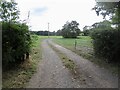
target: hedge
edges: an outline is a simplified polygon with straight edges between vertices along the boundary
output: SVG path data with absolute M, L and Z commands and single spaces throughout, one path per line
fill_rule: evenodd
M 120 52 L 120 30 L 95 30 L 91 32 L 91 36 L 93 40 L 93 44 L 95 53 L 96 56 L 105 58 L 108 62 L 120 62 L 120 56 L 119 58 Z
M 30 49 L 31 40 L 29 32 L 28 27 L 27 25 L 23 23 L 24 24 L 20 23 L 16 23 L 2 22 L 2 58 L 3 68 L 6 67 L 11 64 L 13 65 L 17 63 L 19 63 L 25 60 L 25 54 L 28 58 L 29 55 Z

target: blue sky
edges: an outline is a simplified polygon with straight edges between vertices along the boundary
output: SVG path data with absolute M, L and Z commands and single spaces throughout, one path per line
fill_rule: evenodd
M 91 25 L 96 22 L 103 21 L 102 16 L 100 16 L 98 17 L 95 12 L 95 11 L 90 10 L 94 7 L 95 3 L 96 4 L 95 0 L 15 0 L 18 4 L 19 9 L 21 13 L 20 18 L 23 20 L 27 18 L 29 10 L 30 12 L 30 16 L 29 20 L 28 25 L 32 27 L 29 28 L 34 31 L 43 30 L 47 30 L 48 21 L 50 24 L 50 31 L 56 31 L 62 28 L 63 25 L 68 21 L 76 20 L 79 24 L 79 27 L 82 31 L 82 28 L 86 25 Z
M 44 12 L 48 10 L 48 8 L 46 7 L 37 7 L 39 8 L 34 8 L 32 13 L 35 15 L 39 15 L 40 16 L 44 13 L 46 13 Z

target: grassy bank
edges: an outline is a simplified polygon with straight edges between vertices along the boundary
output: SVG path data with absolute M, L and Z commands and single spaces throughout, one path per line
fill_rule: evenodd
M 66 48 L 71 50 L 72 51 L 76 53 L 84 58 L 85 58 L 91 61 L 92 62 L 93 62 L 101 67 L 106 68 L 116 74 L 118 73 L 118 66 L 116 64 L 110 63 L 106 63 L 104 59 L 103 61 L 102 58 L 99 58 L 95 57 L 93 48 L 92 39 L 88 36 L 80 36 L 76 39 L 69 38 L 71 39 L 67 38 L 62 38 L 61 36 L 59 37 L 57 36 L 56 38 L 56 36 L 52 39 L 54 39 L 54 42 Z M 76 45 L 76 49 L 75 46 L 75 40 L 77 44 Z
M 31 47 L 31 51 L 29 60 L 27 60 L 21 64 L 15 67 L 13 67 L 15 68 L 5 72 L 3 72 L 2 83 L 3 86 L 1 87 L 6 88 L 21 88 L 25 87 L 26 83 L 28 82 L 31 77 L 36 71 L 37 66 L 38 62 L 40 62 L 42 55 L 41 47 L 41 43 L 44 38 L 45 38 L 47 37 L 42 37 L 34 35 L 30 36 L 32 37 L 32 41 L 33 43 Z

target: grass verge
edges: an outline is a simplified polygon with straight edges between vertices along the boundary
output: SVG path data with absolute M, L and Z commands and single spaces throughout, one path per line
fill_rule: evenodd
M 23 88 L 27 85 L 26 84 L 32 76 L 36 71 L 37 65 L 39 61 L 40 61 L 42 56 L 41 48 L 41 44 L 42 40 L 46 37 L 35 36 L 37 35 L 32 35 L 32 40 L 33 42 L 32 46 L 29 60 L 25 60 L 25 62 L 24 62 L 17 66 L 17 65 L 14 67 L 15 68 L 8 71 L 2 73 L 2 88 Z

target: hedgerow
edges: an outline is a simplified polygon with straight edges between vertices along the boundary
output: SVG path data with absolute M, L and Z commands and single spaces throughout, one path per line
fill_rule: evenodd
M 26 24 L 22 23 L 15 23 L 3 22 L 2 25 L 2 55 L 3 53 L 2 57 L 2 61 L 3 65 L 1 66 L 6 67 L 11 64 L 13 65 L 17 63 L 19 63 L 25 60 L 25 57 L 26 59 L 29 55 L 30 49 L 31 40 L 29 32 L 28 27 Z
M 120 52 L 120 39 L 119 41 L 120 37 L 120 30 L 94 30 L 91 34 L 92 40 L 93 38 L 93 43 L 95 54 L 96 56 L 105 58 L 108 62 L 120 62 L 119 60 L 120 60 L 119 56 Z

